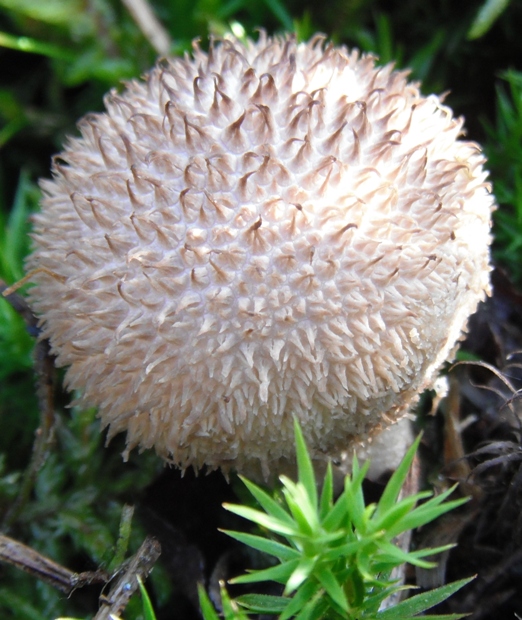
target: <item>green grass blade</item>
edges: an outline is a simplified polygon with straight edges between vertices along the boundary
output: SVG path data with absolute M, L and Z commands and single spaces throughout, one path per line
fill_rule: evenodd
M 387 532 L 392 538 L 404 531 L 408 530 L 412 530 L 433 521 L 440 516 L 460 506 L 469 501 L 469 498 L 464 498 L 441 503 L 439 496 L 430 500 L 421 506 L 418 507 L 410 513 L 398 521 L 396 525 L 389 528 Z M 453 488 L 448 491 L 452 492 Z
M 325 590 L 325 591 L 330 597 L 344 612 L 348 612 L 349 606 L 346 595 L 342 587 L 339 583 L 330 569 L 324 566 L 318 568 L 315 572 L 316 576 Z
M 311 504 L 307 491 L 301 483 L 295 484 L 281 475 L 281 480 L 286 487 L 283 492 L 285 497 L 286 502 L 295 522 L 299 527 L 300 531 L 306 535 L 312 535 L 319 527 L 319 519 L 317 511 L 317 507 Z
M 323 528 L 330 531 L 338 529 L 340 527 L 347 527 L 351 524 L 346 504 L 346 499 L 343 493 L 322 520 L 322 524 Z
M 480 9 L 467 34 L 467 38 L 471 40 L 479 38 L 487 32 L 509 4 L 510 0 L 487 0 Z
M 227 510 L 274 532 L 286 536 L 299 536 L 301 533 L 292 521 L 290 525 L 289 525 L 279 519 L 265 513 L 252 508 L 233 504 L 225 504 L 222 506 Z
M 393 607 L 378 613 L 376 616 L 377 620 L 394 620 L 412 617 L 429 609 L 440 603 L 474 579 L 474 577 L 463 579 L 446 585 L 424 593 L 418 594 L 397 604 Z
M 299 560 L 298 564 L 288 579 L 285 588 L 284 594 L 287 595 L 298 589 L 311 575 L 315 567 L 317 561 L 317 557 L 308 557 L 304 556 Z
M 220 530 L 229 536 L 250 547 L 278 558 L 282 561 L 286 561 L 298 558 L 300 554 L 298 551 L 286 545 L 263 537 L 236 531 Z
M 329 462 L 327 468 L 323 484 L 323 486 L 319 502 L 319 516 L 321 521 L 326 518 L 326 517 L 333 505 L 333 475 L 331 462 Z
M 289 599 L 284 597 L 261 594 L 246 594 L 240 596 L 235 599 L 235 602 L 252 612 L 262 614 L 280 614 L 288 605 Z
M 294 30 L 293 20 L 290 14 L 283 3 L 278 0 L 264 0 L 265 3 L 280 22 L 283 27 L 286 31 L 291 32 Z
M 402 488 L 405 482 L 422 437 L 422 435 L 419 435 L 408 450 L 388 482 L 378 503 L 376 511 L 374 515 L 374 519 L 382 518 L 383 515 L 393 508 L 396 503 Z
M 317 489 L 315 475 L 311 459 L 297 418 L 294 418 L 294 428 L 296 448 L 296 453 L 298 469 L 298 480 L 305 488 L 311 504 L 316 510 L 318 504 Z
M 308 581 L 301 586 L 289 601 L 287 606 L 280 616 L 280 620 L 284 620 L 295 616 L 299 617 L 300 612 L 312 601 L 322 594 L 323 592 L 318 583 L 313 581 Z
M 265 569 L 253 571 L 247 574 L 236 577 L 228 581 L 232 584 L 255 583 L 262 581 L 274 581 L 278 583 L 286 584 L 288 580 L 299 564 L 299 560 L 293 560 L 279 564 L 276 566 Z
M 256 500 L 265 512 L 290 525 L 294 524 L 292 518 L 284 508 L 265 491 L 247 479 L 240 476 L 240 478 L 251 494 Z
M 345 503 L 346 512 L 354 526 L 362 533 L 365 529 L 366 523 L 366 507 L 363 493 L 362 484 L 368 470 L 369 465 L 369 461 L 365 462 L 362 468 L 359 468 L 357 459 L 354 455 L 353 466 L 353 472 L 351 477 L 346 477 L 344 491 L 342 495 L 344 499 Z
M 248 620 L 248 617 L 244 611 L 238 607 L 235 600 L 231 599 L 223 583 L 221 583 L 220 588 L 221 600 L 224 620 Z
M 139 575 L 137 578 L 142 599 L 142 608 L 143 612 L 144 620 L 156 620 L 156 616 L 149 596 L 145 587 Z
M 413 510 L 415 506 L 420 499 L 426 499 L 432 496 L 432 492 L 427 491 L 427 492 L 420 493 L 404 498 L 393 506 L 386 512 L 382 511 L 378 519 L 376 516 L 377 510 L 372 519 L 372 524 L 375 529 L 387 529 L 404 517 Z
M 3 47 L 19 51 L 37 54 L 57 59 L 71 61 L 76 59 L 76 55 L 68 49 L 44 42 L 42 42 L 26 36 L 17 37 L 4 32 L 0 32 L 0 47 Z
M 220 620 L 220 619 L 210 600 L 206 591 L 202 585 L 198 583 L 198 594 L 200 607 L 204 620 Z

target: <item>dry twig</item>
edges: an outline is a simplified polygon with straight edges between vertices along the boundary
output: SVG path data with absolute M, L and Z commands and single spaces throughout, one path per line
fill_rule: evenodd
M 101 583 L 106 582 L 111 578 L 105 571 L 101 570 L 78 573 L 73 572 L 50 559 L 31 548 L 7 536 L 0 534 L 0 561 L 10 564 L 30 574 L 69 595 L 77 588 L 94 583 Z
M 107 595 L 101 594 L 100 599 L 100 606 L 94 620 L 109 620 L 114 616 L 118 616 L 125 608 L 132 595 L 139 586 L 139 579 L 144 581 L 150 573 L 161 553 L 161 547 L 157 540 L 151 537 L 147 537 L 140 547 L 137 553 L 123 563 L 112 576 L 102 569 L 78 573 L 71 571 L 29 547 L 0 533 L 0 561 L 10 564 L 30 574 L 69 595 L 78 588 L 95 583 L 109 583 L 115 576 L 116 578 Z
M 138 578 L 144 581 L 150 573 L 161 553 L 161 547 L 158 541 L 151 537 L 147 537 L 139 548 L 138 552 L 127 561 L 122 567 L 119 572 L 119 576 L 115 582 L 111 587 L 109 593 L 100 597 L 100 607 L 98 612 L 93 620 L 109 620 L 114 616 L 118 616 L 125 608 L 132 595 L 139 587 L 139 583 Z
M 168 33 L 156 17 L 146 0 L 121 0 L 132 16 L 136 23 L 157 53 L 163 56 L 167 56 L 170 52 L 172 43 Z

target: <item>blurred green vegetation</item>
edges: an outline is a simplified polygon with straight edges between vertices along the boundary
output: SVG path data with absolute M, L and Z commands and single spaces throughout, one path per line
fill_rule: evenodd
M 466 115 L 469 138 L 483 143 L 490 162 L 491 177 L 500 207 L 495 216 L 495 256 L 518 285 L 522 285 L 522 72 L 522 3 L 499 0 L 456 2 L 449 0 L 261 0 L 150 0 L 150 7 L 171 38 L 170 53 L 177 54 L 190 49 L 193 38 L 200 38 L 205 46 L 209 33 L 218 36 L 228 33 L 254 35 L 260 26 L 270 33 L 294 30 L 301 40 L 320 30 L 334 41 L 375 53 L 382 63 L 393 61 L 399 67 L 411 67 L 413 79 L 422 80 L 424 93 L 450 91 L 447 100 L 457 114 Z M 121 0 L 0 0 L 0 278 L 11 284 L 23 276 L 23 260 L 29 248 L 29 215 L 37 209 L 39 194 L 37 178 L 49 175 L 50 156 L 61 148 L 67 134 L 74 134 L 76 121 L 87 112 L 103 109 L 103 94 L 127 79 L 141 74 L 151 66 L 158 54 Z M 32 496 L 12 528 L 12 534 L 71 568 L 110 561 L 110 550 L 116 539 L 123 502 L 132 501 L 157 474 L 161 465 L 151 453 L 123 465 L 117 445 L 105 451 L 94 413 L 65 410 L 60 399 L 54 448 L 38 476 Z M 39 417 L 31 367 L 32 337 L 19 317 L 4 300 L 0 303 L 0 519 L 17 495 L 24 466 L 31 458 L 32 443 Z M 60 615 L 92 615 L 93 610 L 68 600 L 32 578 L 10 568 L 1 568 L 0 613 L 6 618 L 46 619 Z M 139 525 L 133 535 L 135 544 L 140 534 Z
M 499 207 L 495 215 L 496 224 L 494 249 L 497 260 L 507 268 L 512 279 L 518 284 L 522 284 L 522 73 L 511 69 L 501 74 L 502 80 L 497 86 L 497 109 L 494 122 L 485 119 L 484 124 L 487 134 L 485 148 L 494 191 Z

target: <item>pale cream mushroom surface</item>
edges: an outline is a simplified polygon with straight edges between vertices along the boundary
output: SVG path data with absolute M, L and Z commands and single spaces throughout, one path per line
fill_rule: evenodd
M 147 75 L 106 96 L 106 112 L 85 117 L 53 164 L 53 180 L 44 180 L 41 212 L 34 217 L 34 248 L 26 267 L 34 272 L 30 300 L 60 366 L 67 367 L 66 384 L 81 406 L 96 406 L 110 436 L 126 431 L 128 448 L 154 448 L 163 458 L 181 467 L 261 468 L 266 475 L 294 453 L 292 417 L 297 415 L 314 456 L 334 455 L 362 441 L 401 418 L 451 354 L 469 316 L 489 291 L 490 222 L 493 205 L 480 148 L 463 138 L 463 124 L 436 95 L 424 96 L 404 72 L 377 65 L 374 57 L 326 43 L 321 36 L 300 44 L 291 37 L 271 38 L 261 33 L 257 41 L 228 39 L 211 44 L 208 53 L 195 44 L 192 55 L 160 61 Z

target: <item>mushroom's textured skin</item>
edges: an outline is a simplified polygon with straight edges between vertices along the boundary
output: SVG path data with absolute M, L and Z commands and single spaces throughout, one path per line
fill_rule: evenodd
M 155 448 L 162 457 L 180 466 L 245 468 L 256 463 L 266 472 L 294 452 L 292 417 L 297 416 L 314 454 L 334 454 L 403 416 L 419 391 L 430 385 L 489 286 L 490 217 L 493 205 L 479 146 L 461 139 L 462 124 L 437 96 L 423 97 L 404 72 L 376 66 L 373 57 L 325 44 L 321 37 L 299 45 L 291 38 L 269 38 L 262 34 L 258 42 L 226 40 L 211 46 L 208 55 L 195 46 L 193 56 L 162 61 L 140 81 L 130 81 L 121 94 L 112 91 L 106 99 L 106 113 L 86 116 L 78 125 L 82 136 L 71 139 L 53 164 L 53 179 L 42 182 L 44 196 L 41 213 L 34 217 L 34 249 L 27 268 L 36 271 L 30 299 L 60 366 L 67 366 L 67 387 L 78 392 L 81 405 L 96 405 L 110 436 L 126 430 L 128 447 Z

